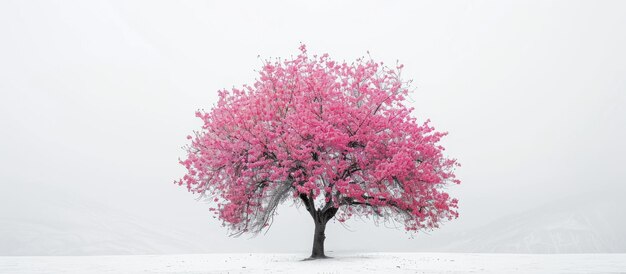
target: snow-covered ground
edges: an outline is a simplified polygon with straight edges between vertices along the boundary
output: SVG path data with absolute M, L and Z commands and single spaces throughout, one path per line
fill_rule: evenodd
M 0 273 L 84 273 L 238 273 L 626 273 L 626 254 L 500 254 L 436 253 L 382 253 L 330 254 L 334 258 L 322 260 L 302 261 L 306 254 L 249 254 L 239 253 L 235 254 L 156 255 L 108 256 L 41 256 L 37 257 L 5 256 L 0 258 Z

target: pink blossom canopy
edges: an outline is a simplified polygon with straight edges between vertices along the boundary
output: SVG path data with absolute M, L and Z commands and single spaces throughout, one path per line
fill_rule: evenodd
M 209 111 L 195 113 L 203 122 L 202 129 L 189 138 L 191 142 L 187 149 L 187 158 L 181 161 L 188 171 L 177 183 L 186 185 L 189 191 L 210 197 L 217 207 L 212 209 L 226 225 L 236 232 L 257 232 L 269 225 L 277 205 L 286 200 L 304 201 L 307 208 L 322 212 L 331 209 L 339 221 L 344 221 L 354 215 L 363 215 L 401 222 L 408 231 L 437 227 L 440 222 L 457 217 L 457 200 L 450 197 L 443 189 L 447 184 L 460 182 L 454 175 L 455 160 L 443 156 L 444 147 L 437 144 L 446 133 L 438 132 L 426 122 L 420 124 L 411 114 L 413 109 L 406 106 L 405 99 L 408 94 L 408 83 L 400 80 L 401 66 L 390 68 L 371 60 L 359 59 L 351 64 L 333 61 L 327 54 L 309 57 L 305 47 L 301 46 L 301 54 L 289 60 L 266 62 L 253 85 L 237 89 L 219 91 L 219 102 Z

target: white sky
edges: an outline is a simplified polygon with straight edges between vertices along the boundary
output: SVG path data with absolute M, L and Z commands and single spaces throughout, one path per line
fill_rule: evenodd
M 413 1 L 260 1 L 219 3 L 195 1 L 4 1 L 0 2 L 0 190 L 0 217 L 3 221 L 27 218 L 52 226 L 57 201 L 71 201 L 75 207 L 96 205 L 138 216 L 158 226 L 180 227 L 218 243 L 207 248 L 212 251 L 278 251 L 309 250 L 313 228 L 304 210 L 284 209 L 269 234 L 253 239 L 227 239 L 225 230 L 210 216 L 207 205 L 196 202 L 192 195 L 170 183 L 184 174 L 176 159 L 184 155 L 185 136 L 201 125 L 193 112 L 213 106 L 217 90 L 252 82 L 263 58 L 295 56 L 300 42 L 306 43 L 310 53 L 328 53 L 335 59 L 350 61 L 369 52 L 375 59 L 393 63 L 397 60 L 405 64 L 404 77 L 414 79 L 417 88 L 411 97 L 420 119 L 430 118 L 437 129 L 451 133 L 445 140 L 448 154 L 459 159 L 463 166 L 457 172 L 463 184 L 450 190 L 460 199 L 461 218 L 444 226 L 446 231 L 462 231 L 557 200 L 593 193 L 625 193 L 626 112 L 626 2 L 612 1 L 475 1 L 471 2 Z M 330 225 L 327 244 L 338 249 L 409 249 L 420 244 L 420 238 L 409 240 L 402 232 L 374 227 L 371 223 L 352 222 L 350 232 L 336 223 Z

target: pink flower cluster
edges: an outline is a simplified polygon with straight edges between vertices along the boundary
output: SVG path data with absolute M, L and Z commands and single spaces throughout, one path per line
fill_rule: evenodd
M 439 222 L 457 217 L 457 201 L 444 192 L 444 185 L 459 182 L 454 175 L 455 160 L 443 156 L 443 147 L 437 144 L 446 133 L 438 132 L 427 122 L 419 123 L 411 114 L 413 109 L 404 105 L 409 83 L 400 79 L 401 66 L 389 68 L 371 60 L 359 59 L 350 64 L 331 60 L 327 54 L 309 57 L 303 45 L 300 54 L 293 59 L 265 63 L 256 82 L 251 86 L 219 92 L 219 101 L 210 111 L 196 113 L 204 122 L 203 128 L 191 137 L 187 158 L 180 162 L 189 171 L 178 183 L 185 186 L 192 192 L 214 197 L 217 207 L 214 211 L 225 224 L 238 231 L 253 229 L 249 220 L 268 214 L 277 195 L 287 194 L 289 199 L 297 199 L 301 194 L 315 200 L 321 194 L 324 202 L 319 208 L 339 208 L 336 218 L 342 222 L 354 215 L 372 215 L 401 221 L 408 230 L 438 227 Z M 267 217 L 259 226 L 267 227 Z

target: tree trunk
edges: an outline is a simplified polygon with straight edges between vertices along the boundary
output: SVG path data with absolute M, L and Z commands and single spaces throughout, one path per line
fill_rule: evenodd
M 313 259 L 322 258 L 326 258 L 324 251 L 324 247 L 325 233 L 326 222 L 322 221 L 323 222 L 315 222 L 315 228 L 313 245 L 311 257 Z
M 324 209 L 320 210 L 316 210 L 313 200 L 308 196 L 304 194 L 300 194 L 299 196 L 303 202 L 307 210 L 311 215 L 313 219 L 315 226 L 314 238 L 312 251 L 311 255 L 309 259 L 314 259 L 327 258 L 324 252 L 325 230 L 327 222 L 334 217 L 338 210 L 338 208 L 330 206 L 330 204 L 325 205 Z M 310 196 L 313 196 L 313 193 L 311 192 Z

